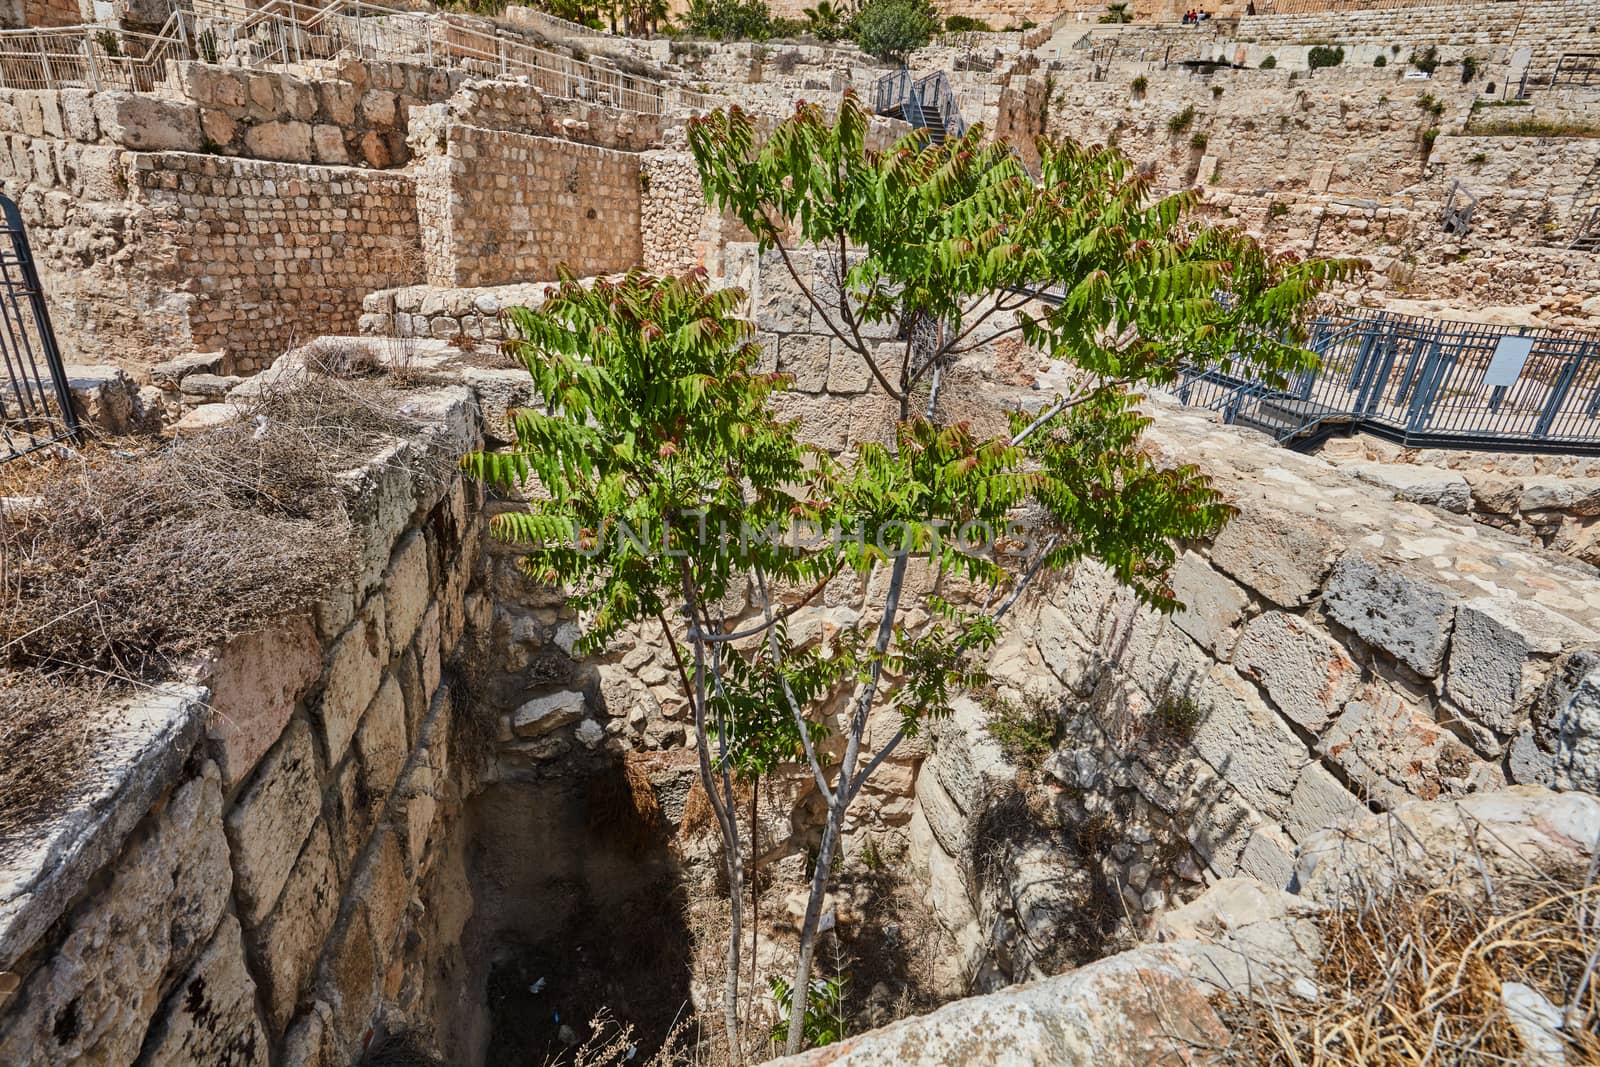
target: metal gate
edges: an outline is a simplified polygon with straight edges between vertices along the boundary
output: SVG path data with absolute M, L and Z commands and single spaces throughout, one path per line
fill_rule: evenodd
M 62 361 L 21 217 L 14 200 L 0 194 L 3 227 L 0 231 L 0 355 L 4 372 L 0 379 L 0 462 L 8 461 L 78 434 L 78 426 Z

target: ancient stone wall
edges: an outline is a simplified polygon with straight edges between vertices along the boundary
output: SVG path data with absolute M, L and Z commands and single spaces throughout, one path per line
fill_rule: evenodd
M 236 374 L 260 369 L 295 342 L 320 334 L 353 332 L 365 293 L 419 279 L 417 210 L 412 180 L 406 175 L 350 168 L 306 166 L 176 153 L 138 153 L 125 156 L 130 198 L 141 214 L 142 243 L 175 258 L 173 273 L 184 280 L 189 351 L 227 348 Z
M 1600 25 L 1595 21 L 1593 5 L 1584 0 L 1494 0 L 1490 3 L 1423 6 L 1394 9 L 1244 16 L 1239 19 L 1237 38 L 1261 44 L 1293 44 L 1322 39 L 1334 44 L 1397 45 L 1423 47 L 1429 44 L 1464 47 L 1496 62 L 1508 61 L 1516 49 L 1529 49 L 1528 70 L 1535 76 L 1551 74 L 1562 53 L 1592 51 L 1600 41 Z
M 1151 167 L 1164 188 L 1180 188 L 1192 183 L 1224 187 L 1351 191 L 1373 197 L 1413 186 L 1424 174 L 1423 132 L 1428 128 L 1464 122 L 1477 90 L 1457 84 L 1408 82 L 1389 70 L 1345 71 L 1295 81 L 1283 70 L 1226 70 L 1208 76 L 1176 71 L 1147 73 L 1120 72 L 1116 80 L 1086 82 L 1057 77 L 1049 118 L 1049 133 L 1091 143 L 1114 143 L 1139 164 Z M 1443 117 L 1435 117 L 1420 106 L 1426 95 L 1443 104 Z M 1134 87 L 1135 77 L 1145 78 L 1143 90 Z
M 47 822 L 20 848 L 8 850 L 0 909 L 0 967 L 18 977 L 18 989 L 0 1005 L 0 1059 L 12 1064 L 313 1065 L 351 1062 L 382 1021 L 379 1004 L 400 1015 L 429 1008 L 429 970 L 454 941 L 466 902 L 431 886 L 460 779 L 449 765 L 454 706 L 443 668 L 462 635 L 481 528 L 473 493 L 452 473 L 454 457 L 477 436 L 476 404 L 468 390 L 452 388 L 414 397 L 408 407 L 422 429 L 351 476 L 359 547 L 355 573 L 312 614 L 232 641 L 202 668 L 194 682 L 161 687 L 133 698 L 63 814 Z
M 454 124 L 448 127 L 443 153 L 429 160 L 419 179 L 419 198 L 425 205 L 422 240 L 428 282 L 442 286 L 480 286 L 554 277 L 557 266 L 566 266 L 580 276 L 626 270 L 640 263 L 640 176 L 638 155 L 548 138 Z
M 941 914 L 956 917 L 971 973 L 1032 974 L 1052 931 L 1072 928 L 1073 877 L 1096 879 L 1114 908 L 1135 916 L 1194 893 L 1202 883 L 1237 873 L 1286 886 L 1298 845 L 1366 809 L 1529 782 L 1589 791 L 1596 785 L 1594 747 L 1576 680 L 1587 676 L 1600 630 L 1600 581 L 1593 570 L 1432 508 L 1401 502 L 1320 460 L 1291 453 L 1252 433 L 1215 425 L 1205 416 L 1161 402 L 1148 441 L 1165 460 L 1195 462 L 1240 511 L 1211 545 L 1191 545 L 1178 562 L 1172 587 L 1186 609 L 1167 617 L 1142 608 L 1098 566 L 1086 565 L 1041 588 L 990 670 L 1016 693 L 1041 689 L 1067 702 L 1067 736 L 1042 770 L 1067 832 L 1109 816 L 1106 839 L 1051 884 L 1049 857 L 1018 848 L 1003 862 L 1000 892 L 985 884 L 974 854 L 988 804 L 1013 774 L 975 714 L 948 724 L 919 775 L 913 845 L 925 857 Z

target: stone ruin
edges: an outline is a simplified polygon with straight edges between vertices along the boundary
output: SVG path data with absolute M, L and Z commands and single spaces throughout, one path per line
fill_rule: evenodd
M 814 44 L 710 45 L 583 34 L 515 7 L 497 22 L 432 13 L 390 23 L 393 40 L 316 55 L 226 54 L 164 60 L 144 84 L 42 84 L 1 65 L 2 180 L 23 209 L 82 414 L 110 432 L 190 433 L 234 419 L 252 389 L 304 370 L 309 340 L 332 334 L 421 379 L 405 402 L 416 429 L 349 477 L 360 558 L 315 612 L 224 644 L 186 677 L 94 713 L 116 723 L 62 809 L 0 853 L 0 1062 L 343 1067 L 408 1034 L 463 1065 L 563 1040 L 521 989 L 609 977 L 590 1001 L 666 1027 L 682 1003 L 713 1004 L 682 902 L 715 864 L 688 802 L 695 774 L 682 699 L 659 641 L 635 633 L 598 658 L 574 653 L 582 621 L 559 589 L 533 585 L 485 529 L 501 502 L 434 462 L 506 435 L 501 412 L 528 399 L 526 374 L 493 363 L 503 308 L 537 301 L 559 264 L 585 275 L 698 267 L 748 290 L 767 358 L 796 381 L 779 402 L 812 442 L 839 454 L 881 425 L 886 398 L 816 330 L 776 263 L 700 200 L 683 124 L 703 107 L 739 102 L 770 126 L 799 98 L 869 91 L 884 70 L 852 49 Z M 1378 440 L 1334 440 L 1307 456 L 1157 396 L 1149 446 L 1209 473 L 1240 513 L 1213 543 L 1188 546 L 1175 573 L 1182 612 L 1150 613 L 1099 568 L 1084 564 L 1034 588 L 989 666 L 1005 697 L 1055 701 L 1068 729 L 1036 777 L 1018 776 L 973 699 L 882 768 L 857 810 L 845 852 L 893 857 L 898 891 L 921 922 L 929 1014 L 900 1019 L 891 985 L 862 991 L 887 1027 L 805 1055 L 801 1063 L 1152 1063 L 1173 1037 L 1151 1019 L 1184 1019 L 1195 1044 L 1227 1037 L 1211 998 L 1262 980 L 1246 962 L 1286 987 L 1312 973 L 1296 924 L 1343 891 L 1347 842 L 1381 851 L 1397 825 L 1447 853 L 1470 822 L 1551 861 L 1586 863 L 1600 834 L 1599 472 L 1588 459 L 1406 450 Z M 1048 24 L 1025 33 L 954 35 L 911 57 L 913 70 L 949 69 L 964 115 L 1022 143 L 1037 134 L 1117 142 L 1167 190 L 1199 184 L 1207 208 L 1293 251 L 1367 259 L 1338 300 L 1360 307 L 1576 330 L 1600 326 L 1600 255 L 1574 244 L 1600 199 L 1600 86 L 1555 79 L 1565 55 L 1600 50 L 1600 25 L 1583 0 L 1368 9 L 1364 4 L 1220 5 L 1213 23 L 1183 26 L 1173 5 L 1133 4 L 1133 24 L 1099 25 L 1101 5 L 1008 3 L 976 13 Z M 790 900 L 817 834 L 816 799 L 802 775 L 766 783 L 760 834 L 779 892 L 758 965 L 782 974 Z M 1040 396 L 1027 353 L 988 352 L 948 389 L 980 424 Z M 872 917 L 883 903 L 853 885 L 831 904 L 842 936 L 909 967 Z M 662 826 L 644 843 L 618 811 L 627 769 L 648 779 Z M 882 590 L 840 582 L 803 621 L 823 628 L 867 610 Z M 504 70 L 423 46 L 476 34 L 503 41 Z M 1438 220 L 1454 186 L 1476 197 L 1469 230 L 1446 233 Z M 25 3 L 12 21 L 65 25 L 78 17 Z M 1311 40 L 1343 46 L 1342 63 L 1311 69 Z M 116 33 L 162 20 L 118 4 Z M 1404 74 L 1430 50 L 1438 64 L 1426 80 Z M 872 135 L 885 145 L 907 128 L 882 118 Z M 195 6 L 220 29 L 239 15 Z M 729 615 L 754 611 L 743 589 Z

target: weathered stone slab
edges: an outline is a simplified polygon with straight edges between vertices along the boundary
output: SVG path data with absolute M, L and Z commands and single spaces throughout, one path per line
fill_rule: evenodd
M 1192 552 L 1185 552 L 1173 569 L 1172 584 L 1175 596 L 1185 606 L 1172 615 L 1173 623 L 1219 659 L 1226 661 L 1231 655 L 1239 624 L 1249 603 L 1248 597 L 1240 587 L 1208 565 L 1203 558 Z
M 1448 647 L 1458 596 L 1445 587 L 1434 584 L 1405 565 L 1360 552 L 1352 552 L 1341 558 L 1328 580 L 1322 606 L 1330 618 L 1427 678 L 1439 674 Z
M 1311 764 L 1303 771 L 1294 788 L 1283 826 L 1296 841 L 1302 841 L 1314 833 L 1348 824 L 1353 818 L 1366 813 L 1366 806 L 1356 797 L 1343 787 L 1331 773 L 1319 764 Z
M 262 1067 L 269 1063 L 270 1043 L 255 1010 L 256 985 L 246 969 L 238 922 L 230 915 L 224 915 L 211 944 L 171 995 L 153 1025 L 138 1064 L 142 1067 Z
M 12 1067 L 55 1067 L 62 1064 L 126 1064 L 135 1061 L 161 997 L 196 959 L 223 915 L 231 888 L 227 843 L 221 829 L 222 800 L 218 771 L 208 762 L 200 776 L 180 787 L 143 836 L 119 859 L 110 882 L 72 915 L 59 944 L 23 981 L 22 991 L 0 1008 L 0 1062 Z
M 428 606 L 431 594 L 426 540 L 420 532 L 414 532 L 398 545 L 384 579 L 385 613 L 390 646 L 397 649 L 406 646 L 414 635 Z
M 1437 507 L 1464 515 L 1471 509 L 1471 491 L 1466 479 L 1458 472 L 1411 464 L 1355 463 L 1342 466 L 1344 470 L 1363 480 L 1390 490 L 1400 500 Z
M 977 815 L 996 792 L 1015 779 L 1017 768 L 1006 759 L 1000 747 L 987 731 L 988 713 L 969 697 L 963 696 L 951 701 L 951 715 L 935 722 L 929 727 L 934 739 L 933 756 L 924 763 L 924 774 L 931 771 L 952 801 L 969 816 Z
M 101 710 L 103 730 L 87 753 L 71 793 L 59 806 L 62 813 L 43 822 L 36 831 L 8 846 L 0 860 L 0 969 L 8 968 L 54 923 L 100 869 L 121 850 L 130 831 L 144 818 L 155 800 L 175 782 L 204 729 L 207 689 L 166 684 L 147 691 L 123 703 Z
M 376 799 L 380 800 L 388 795 L 394 786 L 408 753 L 404 699 L 398 682 L 392 675 L 387 677 L 363 716 L 355 738 L 355 747 L 361 761 L 367 790 Z
M 577 721 L 585 715 L 585 698 L 581 691 L 565 691 L 534 698 L 524 703 L 513 712 L 511 722 L 513 733 L 518 737 L 528 738 L 541 736 L 561 727 Z
M 1243 675 L 1260 683 L 1278 710 L 1308 730 L 1319 731 L 1339 712 L 1360 681 L 1360 668 L 1337 643 L 1299 617 L 1276 611 L 1262 614 L 1248 623 L 1241 632 L 1233 658 L 1234 667 Z
M 1329 524 L 1299 515 L 1286 514 L 1257 500 L 1240 502 L 1240 511 L 1215 538 L 1209 553 L 1210 562 L 1251 590 L 1284 607 L 1300 607 L 1314 598 L 1343 546 L 1343 540 Z
M 257 633 L 237 637 L 223 649 L 210 678 L 212 716 L 208 728 L 211 751 L 223 775 L 224 789 L 230 789 L 245 778 L 282 732 L 299 699 L 320 676 L 322 668 L 322 648 L 310 619 L 301 615 Z
M 1308 760 L 1305 748 L 1274 711 L 1267 707 L 1251 685 L 1226 666 L 1215 666 L 1195 696 L 1200 708 L 1200 720 L 1193 731 L 1192 747 L 1261 814 L 1281 820 L 1302 767 Z
M 1525 710 L 1548 668 L 1548 662 L 1534 657 L 1548 657 L 1571 647 L 1600 641 L 1600 635 L 1537 603 L 1509 597 L 1483 598 L 1464 600 L 1457 608 L 1446 682 L 1448 695 L 1473 719 L 1503 735 L 1514 733 L 1526 720 Z
M 1514 781 L 1545 784 L 1553 788 L 1600 792 L 1600 651 L 1586 648 L 1561 657 L 1531 706 L 1531 724 L 1520 733 L 1510 750 L 1509 767 Z
M 248 926 L 260 925 L 278 899 L 320 809 L 319 768 L 309 727 L 301 720 L 293 721 L 276 747 L 265 757 L 253 781 L 227 814 L 226 827 L 233 854 L 243 919 Z
M 1372 683 L 1359 692 L 1325 734 L 1317 750 L 1338 766 L 1369 800 L 1391 807 L 1411 798 L 1435 799 L 1447 793 L 1465 792 L 1478 762 L 1463 744 L 1417 708 L 1380 686 Z
M 320 711 L 324 742 L 330 763 L 337 763 L 348 746 L 362 714 L 377 692 L 389 654 L 383 598 L 374 595 L 348 628 L 341 635 L 330 652 Z
M 306 986 L 337 913 L 340 899 L 340 883 L 332 852 L 328 826 L 319 819 L 291 872 L 278 905 L 254 939 L 259 970 L 265 983 L 264 997 L 268 1026 L 274 1035 L 282 1032 Z

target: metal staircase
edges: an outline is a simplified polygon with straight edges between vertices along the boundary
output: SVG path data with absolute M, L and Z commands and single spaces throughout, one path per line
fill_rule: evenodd
M 915 129 L 925 131 L 932 144 L 941 144 L 952 138 L 958 138 L 966 133 L 968 125 L 962 114 L 946 73 L 942 70 L 915 80 L 909 70 L 903 69 L 879 79 L 875 87 L 874 110 L 878 115 L 904 120 Z

